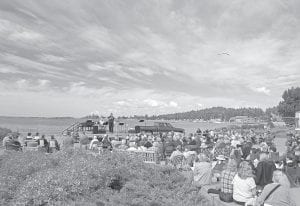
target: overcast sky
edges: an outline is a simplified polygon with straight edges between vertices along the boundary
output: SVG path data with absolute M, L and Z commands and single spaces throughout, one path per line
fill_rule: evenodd
M 264 108 L 277 105 L 284 90 L 292 86 L 300 86 L 300 0 L 111 0 L 0 0 L 0 115 L 29 116 L 83 116 L 97 111 L 106 116 L 112 111 L 116 116 L 122 115 L 169 113 L 216 106 L 233 107 L 259 107 Z

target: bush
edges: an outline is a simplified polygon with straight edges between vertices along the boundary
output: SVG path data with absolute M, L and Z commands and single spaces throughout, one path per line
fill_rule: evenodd
M 127 155 L 115 153 L 108 153 L 97 156 L 80 151 L 67 150 L 51 154 L 47 154 L 35 152 L 25 152 L 27 153 L 10 152 L 1 157 L 0 174 L 0 205 L 14 205 L 20 203 L 23 205 L 107 205 L 115 206 L 122 205 L 150 205 L 154 206 L 165 205 L 202 205 L 203 199 L 189 183 L 181 173 L 169 167 L 147 164 L 143 163 L 142 160 Z

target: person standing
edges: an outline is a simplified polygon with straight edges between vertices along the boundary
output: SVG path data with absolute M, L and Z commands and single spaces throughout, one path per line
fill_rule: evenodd
M 108 117 L 109 131 L 111 133 L 113 133 L 114 125 L 114 117 L 112 113 L 111 113 L 109 117 Z

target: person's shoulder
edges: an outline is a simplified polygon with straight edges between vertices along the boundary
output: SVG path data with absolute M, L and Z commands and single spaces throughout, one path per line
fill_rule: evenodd
M 264 190 L 270 190 L 271 188 L 275 188 L 278 184 L 279 183 L 270 183 L 266 185 L 265 184 Z

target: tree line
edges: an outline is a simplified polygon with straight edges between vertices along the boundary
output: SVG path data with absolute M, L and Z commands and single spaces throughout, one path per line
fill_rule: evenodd
M 262 109 L 258 108 L 235 108 L 215 107 L 211 107 L 213 108 L 209 108 L 200 110 L 177 113 L 171 114 L 167 114 L 148 116 L 139 116 L 139 118 L 153 119 L 178 120 L 184 120 L 188 119 L 192 120 L 201 119 L 206 121 L 209 120 L 215 119 L 219 119 L 223 121 L 229 121 L 231 117 L 240 116 L 246 116 L 256 118 L 263 118 L 265 114 L 265 113 Z
M 131 118 L 140 119 L 151 119 L 180 120 L 191 119 L 189 120 L 201 119 L 205 121 L 215 119 L 219 119 L 223 121 L 229 121 L 231 117 L 240 116 L 246 116 L 261 119 L 268 121 L 276 120 L 281 119 L 288 125 L 295 125 L 295 112 L 300 110 L 300 87 L 293 87 L 284 91 L 282 95 L 282 99 L 277 106 L 272 107 L 268 108 L 264 111 L 260 108 L 236 108 L 214 107 L 200 110 L 169 114 L 156 115 L 150 116 L 147 115 L 143 116 L 138 116 L 136 115 Z

